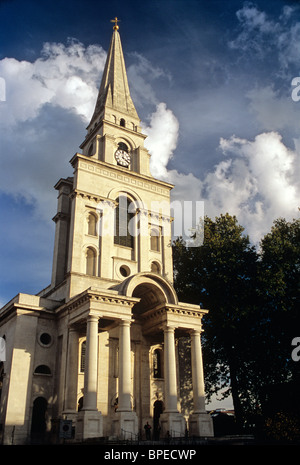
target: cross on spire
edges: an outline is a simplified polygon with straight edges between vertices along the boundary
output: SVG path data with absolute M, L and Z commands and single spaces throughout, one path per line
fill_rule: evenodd
M 118 22 L 120 22 L 120 21 L 116 16 L 114 19 L 109 22 L 115 23 L 114 27 L 113 28 L 114 30 L 118 30 L 119 29 Z

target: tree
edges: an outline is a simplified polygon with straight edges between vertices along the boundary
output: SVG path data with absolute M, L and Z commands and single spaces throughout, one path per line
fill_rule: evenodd
M 181 238 L 175 241 L 173 248 L 175 287 L 181 300 L 199 304 L 203 307 L 209 309 L 209 313 L 204 318 L 203 348 L 206 388 L 209 395 L 225 388 L 224 396 L 232 394 L 237 422 L 242 423 L 242 410 L 241 399 L 245 398 L 246 386 L 243 390 L 240 369 L 244 361 L 243 357 L 245 338 L 247 338 L 249 314 L 252 314 L 255 303 L 255 291 L 257 267 L 257 255 L 255 249 L 250 245 L 249 238 L 243 235 L 243 229 L 237 222 L 236 218 L 226 214 L 219 217 L 214 221 L 207 217 L 204 221 L 204 241 L 202 246 L 187 248 Z
M 202 338 L 206 388 L 209 397 L 215 392 L 225 389 L 223 396 L 232 395 L 237 421 L 241 426 L 246 417 L 261 410 L 266 414 L 268 409 L 297 412 L 300 419 L 300 405 L 296 394 L 300 380 L 300 364 L 293 361 L 291 355 L 293 338 L 299 337 L 300 319 L 300 220 L 287 221 L 283 219 L 276 220 L 270 232 L 262 239 L 259 252 L 251 245 L 248 237 L 243 235 L 243 229 L 237 222 L 236 218 L 226 214 L 212 220 L 206 217 L 204 221 L 204 242 L 200 247 L 190 248 L 179 238 L 173 243 L 174 271 L 174 283 L 180 299 L 189 302 L 199 304 L 210 311 L 203 319 L 204 334 Z
M 260 313 L 256 323 L 256 346 L 260 346 L 260 357 L 257 363 L 261 373 L 261 387 L 265 391 L 272 386 L 279 385 L 283 383 L 300 381 L 300 366 L 292 360 L 291 354 L 292 350 L 291 343 L 294 337 L 300 337 L 300 219 L 289 222 L 284 219 L 278 219 L 274 223 L 270 232 L 261 240 L 261 258 L 259 266 Z

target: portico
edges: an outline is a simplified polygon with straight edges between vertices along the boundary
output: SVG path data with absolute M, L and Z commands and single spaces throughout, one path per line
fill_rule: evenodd
M 145 392 L 140 390 L 140 380 L 136 377 L 137 369 L 132 364 L 133 350 L 132 338 L 139 349 L 143 346 L 149 355 L 154 341 L 161 341 L 164 371 L 160 399 L 164 407 L 159 419 L 162 435 L 183 436 L 186 426 L 185 421 L 180 412 L 180 403 L 177 374 L 175 334 L 177 330 L 191 336 L 192 374 L 194 410 L 190 420 L 195 435 L 199 435 L 199 417 L 206 418 L 204 384 L 200 336 L 202 316 L 207 312 L 198 306 L 178 303 L 175 291 L 169 282 L 160 276 L 150 273 L 143 273 L 129 277 L 120 285 L 104 293 L 92 288 L 83 293 L 79 299 L 72 299 L 63 311 L 73 308 L 68 333 L 69 337 L 64 417 L 76 422 L 76 439 L 109 435 L 119 437 L 131 437 L 136 435 L 142 430 L 143 424 L 151 414 L 153 407 L 150 400 L 150 390 L 148 386 L 148 398 L 149 411 L 143 411 L 142 417 L 138 418 L 136 408 L 144 403 Z M 98 339 L 99 334 L 108 330 L 115 332 L 118 350 L 117 403 L 116 411 L 103 413 L 98 410 L 99 385 L 104 383 L 98 369 L 102 351 Z M 77 413 L 78 396 L 77 371 L 79 352 L 79 337 L 83 335 L 85 330 L 86 338 L 85 369 L 84 375 L 83 404 L 81 411 Z M 205 436 L 211 435 L 212 431 L 208 428 L 205 432 Z M 150 375 L 147 383 L 150 385 Z

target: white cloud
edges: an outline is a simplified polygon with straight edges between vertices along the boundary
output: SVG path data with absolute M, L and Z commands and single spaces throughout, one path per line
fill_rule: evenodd
M 297 19 L 296 13 L 299 11 L 299 6 L 283 6 L 282 11 L 277 20 L 272 18 L 265 12 L 258 9 L 256 5 L 247 2 L 236 14 L 241 28 L 240 32 L 237 37 L 229 42 L 229 47 L 246 53 L 253 52 L 261 59 L 266 58 L 268 54 L 271 54 L 274 61 L 275 56 L 278 61 L 278 66 L 275 75 L 282 76 L 289 75 L 289 67 L 298 67 L 300 48 L 300 23 Z M 250 55 L 245 55 L 248 60 Z
M 151 172 L 154 177 L 161 178 L 165 178 L 167 175 L 167 165 L 172 156 L 177 144 L 179 125 L 178 121 L 171 110 L 168 110 L 165 103 L 159 103 L 156 108 L 156 111 L 151 115 L 150 124 L 148 127 L 144 126 L 143 129 L 145 133 L 148 137 L 145 142 L 145 146 L 149 151 L 151 155 L 150 166 Z
M 265 130 L 279 130 L 287 129 L 299 132 L 299 115 L 300 107 L 292 98 L 292 90 L 298 88 L 290 86 L 288 95 L 282 93 L 274 88 L 274 86 L 269 85 L 261 87 L 256 87 L 250 90 L 247 94 L 250 104 L 250 108 L 256 117 L 261 127 Z
M 243 8 L 237 11 L 236 15 L 238 19 L 247 29 L 251 30 L 255 30 L 262 33 L 269 33 L 274 31 L 274 27 L 277 28 L 277 24 L 272 21 L 268 19 L 266 13 L 258 10 L 256 6 L 252 4 L 245 4 Z
M 171 192 L 172 200 L 185 200 L 189 201 L 194 200 L 202 200 L 201 197 L 202 182 L 191 173 L 186 174 L 180 173 L 176 169 L 168 170 L 168 162 L 172 159 L 174 150 L 176 149 L 179 135 L 179 123 L 173 112 L 167 108 L 166 103 L 158 103 L 156 110 L 151 116 L 149 126 L 144 126 L 143 129 L 147 137 L 145 145 L 151 155 L 150 164 L 150 169 L 153 176 L 160 179 L 175 185 L 175 189 Z
M 253 242 L 258 242 L 263 235 L 269 231 L 274 220 L 280 216 L 291 219 L 297 216 L 299 204 L 300 186 L 299 176 L 295 176 L 295 172 L 299 166 L 299 155 L 285 146 L 282 141 L 282 137 L 276 132 L 258 134 L 253 141 L 238 138 L 234 136 L 226 140 L 220 139 L 220 147 L 227 158 L 215 167 L 215 171 L 208 174 L 204 182 L 207 194 L 206 202 L 209 210 L 216 213 L 227 212 L 236 215 L 239 221 L 245 228 Z
M 60 177 L 71 175 L 68 162 L 82 141 L 77 137 L 84 136 L 84 129 L 92 114 L 97 96 L 100 76 L 105 64 L 106 52 L 99 46 L 93 45 L 86 47 L 72 38 L 67 45 L 52 43 L 45 43 L 40 57 L 33 62 L 19 61 L 13 58 L 5 58 L 0 61 L 0 74 L 6 84 L 6 97 L 0 108 L 1 146 L 1 156 L 0 187 L 2 191 L 15 197 L 21 197 L 34 206 L 34 212 L 44 219 L 50 219 L 56 202 L 53 186 Z
M 168 163 L 172 157 L 177 144 L 179 128 L 178 122 L 172 111 L 168 109 L 164 103 L 160 103 L 151 117 L 149 126 L 144 129 L 148 136 L 146 143 L 151 155 L 151 171 L 153 176 L 176 185 L 172 195 L 172 199 L 189 200 L 204 200 L 205 206 L 205 213 L 212 218 L 226 212 L 237 216 L 239 223 L 244 226 L 252 241 L 257 244 L 262 236 L 269 231 L 275 219 L 281 216 L 290 219 L 296 217 L 298 213 L 300 190 L 299 169 L 300 165 L 298 149 L 300 145 L 299 140 L 295 140 L 295 151 L 285 146 L 279 133 L 272 131 L 259 134 L 252 141 L 233 136 L 228 139 L 220 138 L 220 148 L 225 158 L 209 171 L 203 179 L 199 179 L 192 174 L 182 174 L 175 170 L 168 169 Z
M 159 103 L 152 85 L 153 82 L 161 78 L 166 79 L 170 82 L 172 81 L 171 75 L 164 70 L 154 65 L 144 57 L 135 52 L 129 55 L 135 60 L 127 69 L 127 73 L 130 85 L 133 101 L 141 106 L 148 104 L 156 105 Z
M 6 84 L 6 104 L 0 117 L 1 124 L 5 127 L 36 117 L 41 107 L 47 103 L 71 110 L 81 116 L 86 120 L 91 116 L 98 90 L 96 84 L 104 65 L 106 54 L 101 47 L 93 45 L 86 48 L 80 43 L 72 39 L 67 46 L 62 44 L 50 43 L 45 43 L 41 54 L 42 56 L 32 63 L 25 61 L 19 61 L 13 58 L 5 58 L 0 61 L 0 74 Z

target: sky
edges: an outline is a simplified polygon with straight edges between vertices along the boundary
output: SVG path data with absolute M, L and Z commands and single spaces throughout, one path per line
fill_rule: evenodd
M 145 144 L 151 154 L 151 172 L 156 178 L 173 183 L 172 199 L 204 201 L 204 213 L 212 218 L 226 212 L 235 215 L 253 244 L 258 244 L 263 235 L 269 232 L 275 219 L 281 217 L 291 220 L 299 216 L 300 199 L 300 1 L 255 1 L 254 2 L 210 0 L 107 0 L 0 0 L 0 307 L 20 292 L 34 294 L 50 284 L 52 264 L 57 193 L 53 187 L 60 178 L 73 175 L 69 161 L 79 149 L 94 109 L 105 60 L 112 34 L 112 20 L 116 15 L 120 20 L 120 31 L 131 94 L 147 137 Z

